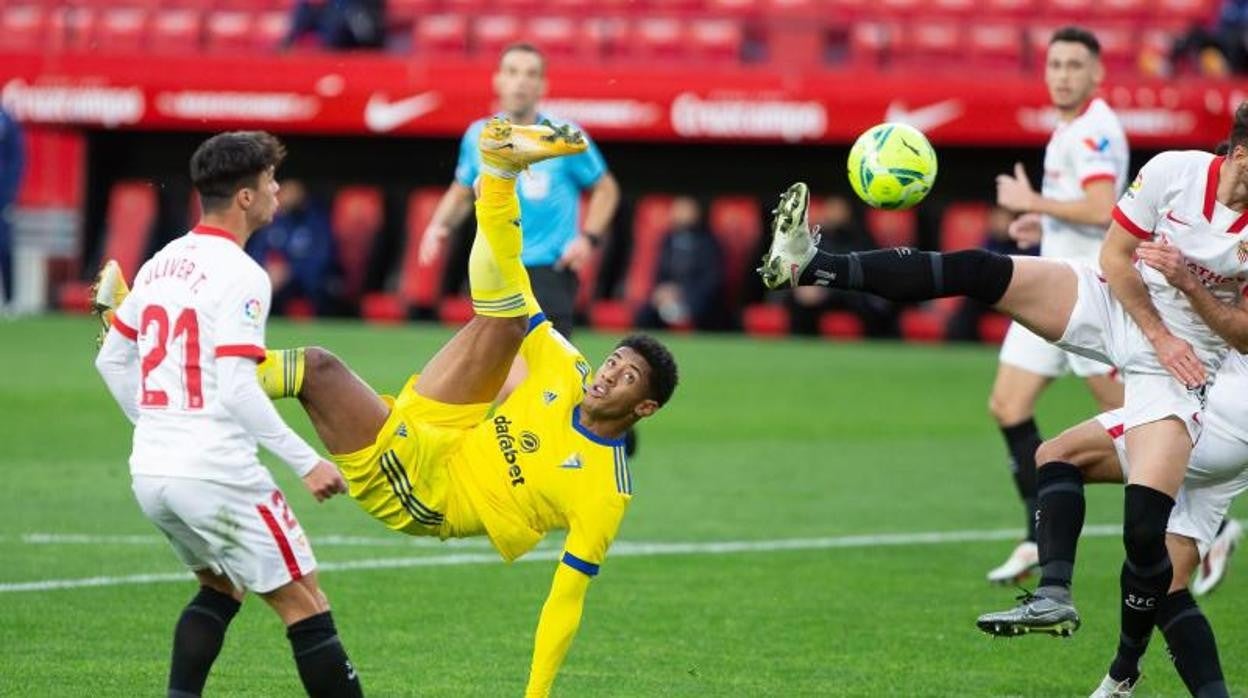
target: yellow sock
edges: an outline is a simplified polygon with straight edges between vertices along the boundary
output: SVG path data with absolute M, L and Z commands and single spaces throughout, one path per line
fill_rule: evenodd
M 469 262 L 469 277 L 475 313 L 493 317 L 520 317 L 536 315 L 541 311 L 532 293 L 529 277 L 519 257 L 523 248 L 519 203 L 515 193 L 515 181 L 483 173 L 481 180 L 481 195 L 476 202 L 477 236 L 474 240 Z
M 257 376 L 266 395 L 274 400 L 282 398 L 298 396 L 303 384 L 305 372 L 305 347 L 291 349 L 266 351 L 265 360 L 257 365 Z

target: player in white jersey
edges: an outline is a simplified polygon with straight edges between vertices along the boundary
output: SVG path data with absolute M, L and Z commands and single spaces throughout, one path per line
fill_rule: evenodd
M 230 132 L 211 137 L 197 149 L 189 164 L 193 183 L 200 196 L 204 217 L 194 229 L 165 246 L 136 273 L 133 291 L 128 291 L 116 262 L 107 263 L 96 292 L 96 306 L 111 322 L 95 364 L 115 399 L 135 426 L 130 464 L 134 493 L 143 512 L 167 537 L 179 558 L 195 573 L 201 588 L 180 616 L 175 632 L 168 696 L 199 696 L 245 591 L 259 594 L 285 622 L 301 681 L 311 696 L 361 696 L 360 683 L 337 635 L 326 598 L 317 585 L 313 553 L 284 496 L 256 456 L 259 443 L 291 467 L 319 501 L 347 490 L 342 476 L 283 422 L 257 383 L 256 364 L 265 358 L 265 325 L 272 297 L 267 274 L 241 249 L 249 235 L 270 222 L 277 208 L 275 170 L 286 154 L 279 140 L 264 132 Z
M 1046 55 L 1045 82 L 1059 121 L 1045 150 L 1042 192 L 1034 192 L 1021 163 L 1016 165 L 1014 174 L 997 177 L 997 204 L 1022 215 L 1010 227 L 1010 233 L 1024 249 L 1039 244 L 1041 256 L 1078 261 L 1095 267 L 1114 203 L 1127 184 L 1129 153 L 1125 132 L 1111 108 L 1095 95 L 1105 75 L 1098 41 L 1092 33 L 1076 26 L 1058 29 L 1050 39 Z M 998 369 L 989 400 L 989 409 L 998 424 L 1010 455 L 1011 471 L 1026 513 L 1026 535 L 1003 563 L 986 574 L 991 583 L 1011 583 L 1027 576 L 1038 563 L 1035 533 L 1036 473 L 1035 451 L 1043 440 L 1034 418 L 1036 401 L 1052 380 L 1069 372 L 1085 379 L 1088 388 L 1103 410 L 1122 405 L 1123 385 L 1114 378 L 1112 366 L 1063 351 L 1016 322 L 1010 325 L 1000 352 Z
M 1191 694 L 1201 696 L 1227 695 L 1213 631 L 1186 585 L 1213 545 L 1232 501 L 1248 487 L 1248 400 L 1248 357 L 1235 351 L 1228 356 L 1210 389 L 1201 436 L 1192 452 L 1190 464 L 1168 521 L 1166 544 L 1174 571 L 1167 595 L 1159 603 L 1156 627 L 1164 635 L 1176 668 Z M 1056 463 L 1078 468 L 1085 483 L 1122 483 L 1130 471 L 1124 440 L 1124 419 L 1120 410 L 1110 410 L 1071 428 L 1040 446 L 1036 458 L 1047 466 Z M 976 622 L 983 631 L 1005 637 L 1033 633 L 1067 634 L 1077 628 L 1080 620 L 1072 605 L 1054 604 L 1039 596 L 1025 605 L 1026 613 L 1016 609 L 983 615 Z M 1041 540 L 1041 554 L 1047 565 L 1074 566 L 1077 543 L 1084 521 L 1082 507 L 1068 508 L 1070 519 L 1047 521 L 1050 529 Z M 1115 678 L 1111 672 L 1094 695 L 1130 696 L 1136 683 Z M 1078 498 L 1081 484 L 1060 496 Z
M 952 296 L 970 296 L 1007 314 L 1043 338 L 1066 349 L 1120 368 L 1126 385 L 1123 414 L 1126 449 L 1132 463 L 1124 498 L 1124 549 L 1120 645 L 1111 674 L 1120 681 L 1135 682 L 1139 661 L 1173 574 L 1165 543 L 1165 528 L 1200 428 L 1207 383 L 1229 348 L 1222 338 L 1236 335 L 1215 313 L 1197 312 L 1205 301 L 1225 309 L 1248 275 L 1248 160 L 1248 105 L 1236 109 L 1226 158 L 1198 152 L 1165 152 L 1149 162 L 1116 207 L 1099 260 L 1105 276 L 1090 267 L 1062 260 L 1004 256 L 981 250 L 935 253 L 902 248 L 847 254 L 825 253 L 814 246 L 807 219 L 809 193 L 805 184 L 794 184 L 781 198 L 772 227 L 774 239 L 759 271 L 768 287 L 818 285 L 870 293 L 902 303 Z M 1038 539 L 1045 537 L 1046 518 L 1069 519 L 1068 507 L 1082 507 L 1082 497 L 1065 497 L 1083 481 L 1078 469 L 1068 464 L 1048 464 L 1038 470 Z M 1135 266 L 1136 252 L 1145 260 L 1170 248 L 1186 257 L 1183 264 L 1209 293 L 1187 299 L 1155 271 Z M 1043 573 L 1037 596 L 1069 606 L 1069 565 L 1047 566 L 1042 558 Z

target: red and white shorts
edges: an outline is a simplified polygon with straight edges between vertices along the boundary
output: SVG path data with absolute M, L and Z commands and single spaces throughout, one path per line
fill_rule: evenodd
M 167 537 L 179 558 L 193 571 L 207 570 L 227 576 L 238 588 L 261 594 L 271 592 L 313 571 L 317 565 L 311 547 L 280 490 L 271 484 L 251 488 L 187 478 L 134 475 L 132 489 L 143 512 Z

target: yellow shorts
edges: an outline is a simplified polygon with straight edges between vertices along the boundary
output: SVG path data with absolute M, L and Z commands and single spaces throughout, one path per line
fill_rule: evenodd
M 451 457 L 468 431 L 485 419 L 491 404 L 454 405 L 439 402 L 417 394 L 414 387 L 418 374 L 413 374 L 397 397 L 381 396 L 392 409 L 373 444 L 353 453 L 332 456 L 348 482 L 350 495 L 366 511 L 391 529 L 414 535 L 438 536 L 442 538 L 473 536 L 484 533 L 484 528 L 466 496 L 459 488 L 449 467 Z

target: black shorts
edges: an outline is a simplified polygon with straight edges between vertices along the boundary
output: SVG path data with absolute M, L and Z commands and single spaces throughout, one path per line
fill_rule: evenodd
M 576 273 L 569 270 L 557 270 L 552 266 L 533 266 L 527 268 L 534 294 L 544 313 L 558 331 L 566 337 L 571 337 L 573 326 L 576 298 L 579 287 L 579 278 Z

